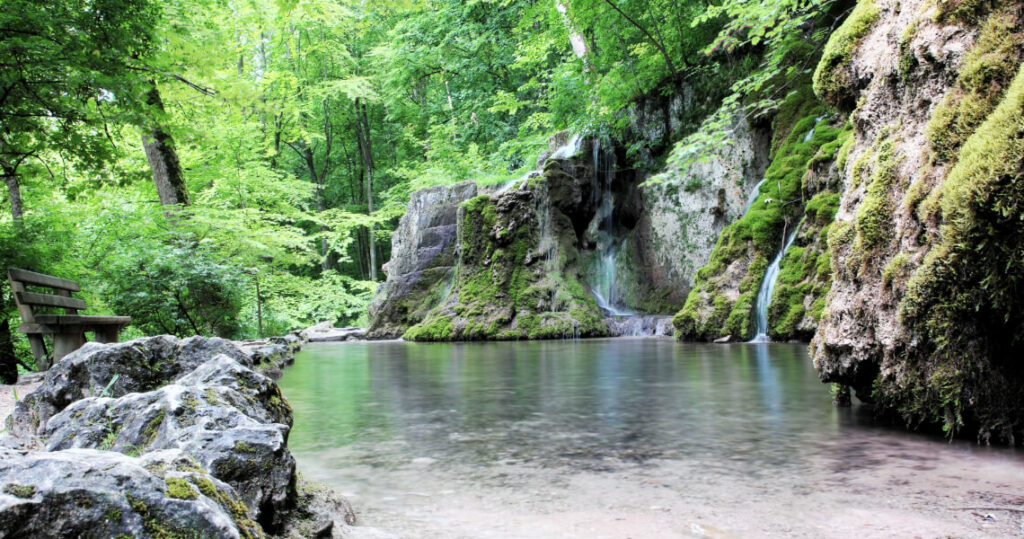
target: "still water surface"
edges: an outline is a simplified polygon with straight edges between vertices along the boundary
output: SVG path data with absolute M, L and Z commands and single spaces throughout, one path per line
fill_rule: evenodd
M 296 414 L 289 443 L 304 475 L 327 483 L 349 496 L 364 526 L 353 533 L 376 537 L 571 537 L 941 535 L 1012 536 L 1024 533 L 1024 513 L 966 510 L 959 507 L 1024 507 L 1024 460 L 1020 452 L 945 441 L 874 424 L 864 409 L 834 409 L 827 386 L 820 383 L 802 344 L 694 345 L 666 339 L 610 339 L 602 340 L 448 344 L 392 342 L 311 345 L 301 352 L 280 383 Z

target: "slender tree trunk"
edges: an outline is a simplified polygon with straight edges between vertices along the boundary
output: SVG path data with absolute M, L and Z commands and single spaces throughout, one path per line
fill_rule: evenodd
M 18 178 L 15 174 L 7 174 L 5 170 L 4 179 L 7 186 L 11 208 L 12 218 L 16 224 L 21 222 L 23 214 L 22 200 L 20 190 L 20 186 Z
M 16 383 L 18 375 L 17 366 L 18 361 L 14 350 L 12 334 L 10 324 L 10 320 L 7 316 L 8 296 L 2 286 L 2 281 L 0 281 L 0 300 L 3 304 L 0 307 L 0 382 L 7 384 L 12 384 Z
M 370 128 L 365 103 L 357 98 L 356 103 L 357 127 L 357 137 L 359 141 L 365 176 L 365 190 L 368 215 L 373 216 L 373 167 L 372 147 L 370 137 Z M 368 228 L 368 242 L 370 273 L 370 281 L 377 281 L 377 260 L 374 236 L 374 226 L 371 222 Z
M 142 139 L 146 155 L 151 168 L 155 185 L 162 205 L 189 205 L 189 199 L 183 173 L 178 158 L 172 137 L 161 128 L 158 122 L 153 122 Z M 147 104 L 163 113 L 163 105 L 157 88 L 154 83 L 147 97 Z
M 8 196 L 10 201 L 12 217 L 16 226 L 21 225 L 23 214 L 23 203 L 20 188 L 20 184 L 17 173 L 17 165 L 8 162 L 6 158 L 2 158 L 0 165 L 2 168 L 4 180 L 8 190 Z
M 258 332 L 258 337 L 263 338 L 264 334 L 263 327 L 262 304 L 262 298 L 258 272 L 255 275 L 256 302 L 257 310 Z

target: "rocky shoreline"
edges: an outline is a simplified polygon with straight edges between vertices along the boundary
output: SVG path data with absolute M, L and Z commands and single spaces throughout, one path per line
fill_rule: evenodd
M 234 342 L 218 338 L 154 336 L 116 344 L 89 343 L 47 370 L 39 387 L 16 402 L 0 441 L 0 536 L 65 537 L 70 536 L 125 537 L 338 537 L 356 520 L 348 503 L 325 487 L 301 481 L 287 443 L 293 420 L 292 410 L 274 381 L 304 343 L 305 331 L 287 336 L 256 341 Z M 322 337 L 328 327 L 314 331 Z

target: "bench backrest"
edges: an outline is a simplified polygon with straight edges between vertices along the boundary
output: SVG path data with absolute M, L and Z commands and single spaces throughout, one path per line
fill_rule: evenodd
M 12 290 L 19 312 L 24 323 L 31 324 L 35 322 L 34 313 L 34 307 L 48 307 L 63 308 L 66 314 L 75 314 L 80 310 L 86 310 L 86 304 L 83 300 L 72 297 L 72 292 L 80 291 L 79 285 L 72 281 L 26 270 L 11 268 L 8 273 Z M 26 286 L 40 287 L 52 289 L 54 294 L 39 293 L 27 291 Z

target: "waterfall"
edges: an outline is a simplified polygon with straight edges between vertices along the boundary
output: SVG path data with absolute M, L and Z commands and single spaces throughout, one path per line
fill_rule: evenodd
M 815 124 L 805 136 L 803 140 L 804 143 L 811 141 L 814 135 L 817 124 L 821 122 L 824 116 L 820 116 L 815 119 Z
M 745 209 L 744 210 L 744 214 L 749 211 L 756 201 L 760 193 L 760 187 L 765 183 L 766 179 L 763 179 L 756 184 L 751 192 L 748 197 Z
M 552 159 L 568 159 L 577 155 L 581 149 L 583 140 L 579 135 L 575 134 L 570 137 L 570 138 L 565 145 L 558 148 L 550 157 Z
M 768 328 L 768 309 L 774 290 L 780 269 L 781 262 L 786 251 L 795 239 L 803 219 L 800 220 L 786 239 L 780 251 L 767 269 L 756 299 L 757 333 L 750 343 L 763 343 L 770 342 L 767 332 Z
M 615 207 L 612 186 L 614 167 L 613 155 L 601 150 L 599 138 L 593 141 L 593 155 L 594 179 L 598 201 L 597 217 L 599 225 L 599 238 L 597 246 L 597 270 L 592 288 L 592 292 L 600 307 L 612 316 L 631 316 L 635 314 L 616 305 L 616 273 L 615 258 L 617 246 L 614 234 L 613 212 Z

